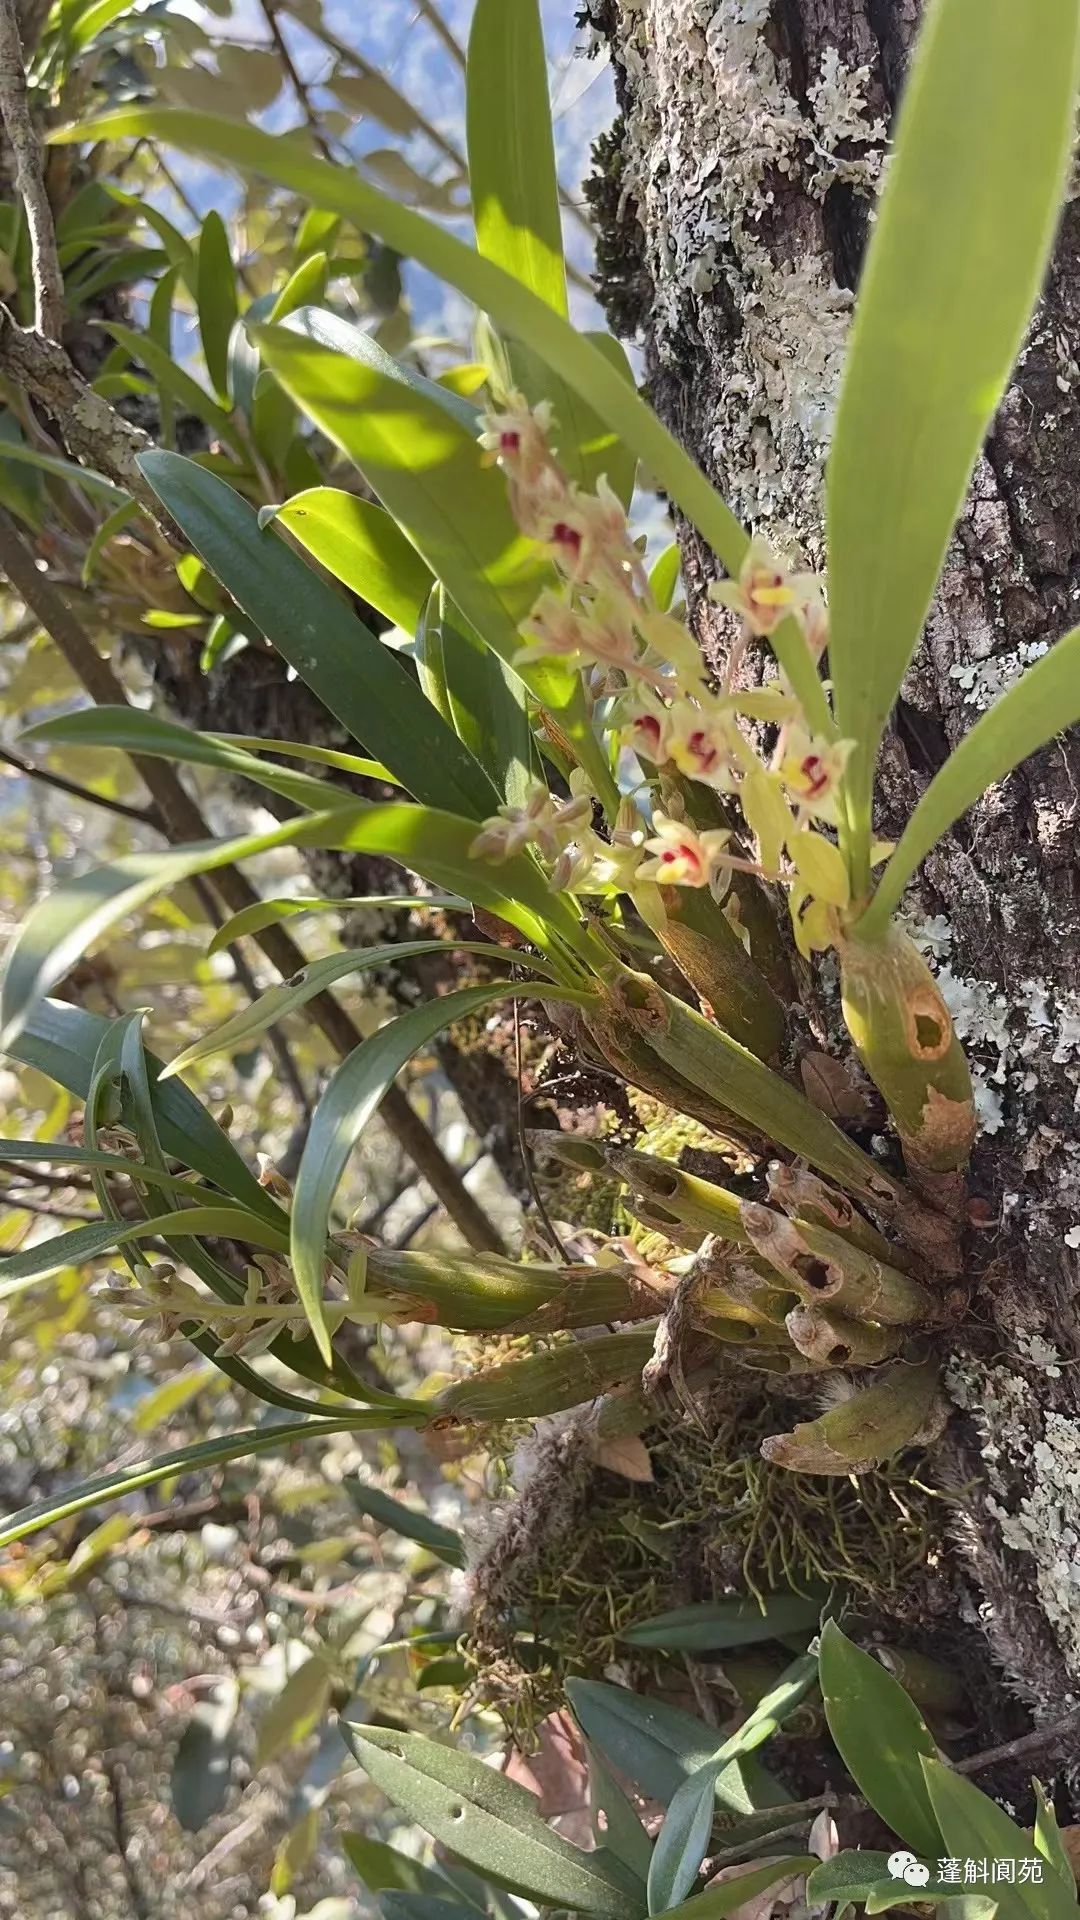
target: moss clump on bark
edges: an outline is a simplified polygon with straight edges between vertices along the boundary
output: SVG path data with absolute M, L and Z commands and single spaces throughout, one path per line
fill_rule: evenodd
M 757 1442 L 775 1421 L 775 1407 L 750 1407 L 723 1387 L 695 1424 L 680 1410 L 661 1409 L 643 1437 L 652 1465 L 653 1483 L 640 1485 L 597 1463 L 597 1420 L 591 1411 L 543 1423 L 515 1462 L 516 1493 L 497 1517 L 470 1578 L 468 1654 L 480 1693 L 503 1714 L 515 1739 L 527 1741 L 544 1716 L 562 1703 L 566 1678 L 618 1674 L 645 1688 L 663 1681 L 665 1656 L 631 1647 L 623 1637 L 629 1627 L 671 1607 L 736 1591 L 757 1594 L 835 1583 L 852 1593 L 861 1612 L 904 1613 L 948 1525 L 948 1501 L 919 1477 L 919 1461 L 910 1454 L 881 1472 L 844 1480 L 793 1475 L 760 1459 Z

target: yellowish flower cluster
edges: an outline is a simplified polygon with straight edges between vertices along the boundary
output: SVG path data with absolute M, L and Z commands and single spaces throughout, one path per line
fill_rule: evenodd
M 503 807 L 472 842 L 474 854 L 499 861 L 531 844 L 552 864 L 551 885 L 575 891 L 630 891 L 645 883 L 709 888 L 722 898 L 734 869 L 748 869 L 788 883 L 796 937 L 805 952 L 834 943 L 837 911 L 850 904 L 848 873 L 841 851 L 819 828 L 839 825 L 843 775 L 853 742 L 816 736 L 783 673 L 763 688 L 745 691 L 732 685 L 738 661 L 751 638 L 769 638 L 786 618 L 794 617 L 816 662 L 827 644 L 827 615 L 816 578 L 786 571 L 763 541 L 751 541 L 738 577 L 710 588 L 710 598 L 739 614 L 742 629 L 721 691 L 709 687 L 699 650 L 683 623 L 657 605 L 621 503 L 602 477 L 591 494 L 570 482 L 551 450 L 551 411 L 510 393 L 502 409 L 484 416 L 481 444 L 506 475 L 514 515 L 523 532 L 545 546 L 562 584 L 543 591 L 523 629 L 519 665 L 559 655 L 588 673 L 594 695 L 614 694 L 608 721 L 641 763 L 673 769 L 736 800 L 758 851 L 752 862 L 731 852 L 729 830 L 697 831 L 689 822 L 655 811 L 648 823 L 632 799 L 623 802 L 609 843 L 592 826 L 594 796 L 583 773 L 574 772 L 571 801 L 558 801 L 538 782 L 521 806 Z M 777 727 L 776 745 L 766 761 L 742 728 L 743 719 Z

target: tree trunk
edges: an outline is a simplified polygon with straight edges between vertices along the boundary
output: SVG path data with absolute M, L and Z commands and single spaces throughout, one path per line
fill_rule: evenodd
M 853 299 L 885 142 L 921 9 L 915 0 L 600 0 L 591 21 L 613 50 L 621 119 L 600 147 L 592 196 L 603 226 L 600 257 L 612 323 L 642 339 L 651 401 L 746 524 L 819 565 L 823 559 L 823 475 Z M 1080 743 L 1075 733 L 1056 742 L 987 794 L 929 858 L 906 910 L 937 971 L 974 1068 L 983 1127 L 971 1177 L 978 1219 L 969 1254 L 979 1290 L 948 1375 L 956 1412 L 936 1460 L 940 1484 L 966 1487 L 957 1509 L 954 1576 L 968 1619 L 984 1628 L 996 1682 L 1051 1719 L 1080 1691 L 1080 1331 L 1078 1320 L 1080 955 L 1076 845 Z M 927 629 L 882 754 L 878 829 L 893 839 L 945 754 L 1000 689 L 1072 623 L 1080 596 L 1080 373 L 1073 359 L 1080 319 L 1080 203 L 1068 206 L 1048 286 L 1018 373 L 985 449 Z M 702 596 L 718 565 L 690 528 L 680 527 L 687 595 L 704 649 L 714 660 L 724 647 L 723 617 Z

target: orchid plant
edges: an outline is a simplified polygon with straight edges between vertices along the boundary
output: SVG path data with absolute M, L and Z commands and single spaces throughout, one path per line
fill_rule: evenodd
M 126 107 L 59 139 L 158 139 L 261 175 L 439 273 L 477 306 L 475 360 L 432 380 L 325 305 L 326 264 L 231 320 L 230 352 L 214 354 L 230 454 L 145 453 L 141 481 L 191 549 L 178 566 L 210 626 L 224 606 L 281 653 L 364 751 L 197 733 L 133 708 L 94 707 L 47 721 L 33 735 L 218 768 L 286 797 L 293 816 L 270 830 L 121 859 L 64 884 L 34 910 L 10 950 L 3 993 L 4 1046 L 86 1099 L 85 1143 L 66 1152 L 94 1175 L 104 1218 L 0 1262 L 9 1287 L 119 1249 L 129 1268 L 122 1296 L 136 1318 L 152 1312 L 261 1397 L 304 1417 L 278 1440 L 325 1424 L 484 1422 L 614 1396 L 646 1418 L 673 1326 L 689 1327 L 691 1371 L 746 1364 L 765 1377 L 847 1371 L 822 1417 L 764 1442 L 767 1457 L 820 1473 L 866 1470 L 935 1426 L 935 1334 L 963 1326 L 965 1170 L 976 1130 L 968 1068 L 935 979 L 895 915 L 920 860 L 983 791 L 1080 714 L 1080 629 L 1064 637 L 979 721 L 932 781 L 894 849 L 874 837 L 873 770 L 882 733 L 920 634 L 975 460 L 1036 300 L 1065 186 L 1080 47 L 1078 0 L 1039 0 L 1040 33 L 1018 29 L 1012 0 L 935 0 L 927 12 L 864 274 L 828 474 L 828 573 L 818 580 L 751 538 L 636 392 L 622 348 L 570 326 L 539 23 L 534 0 L 480 0 L 469 58 L 469 150 L 476 248 L 295 141 L 185 110 Z M 447 912 L 475 912 L 479 937 L 452 943 L 488 976 L 389 1022 L 341 1062 L 318 1105 L 293 1187 L 257 1181 L 180 1075 L 374 966 L 446 946 L 445 935 L 319 958 L 163 1066 L 144 1052 L 138 1015 L 110 1023 L 44 998 L 92 942 L 167 889 L 288 845 L 375 852 L 422 876 Z M 334 1199 L 355 1143 L 406 1062 L 455 1019 L 530 997 L 620 1078 L 739 1146 L 757 1168 L 755 1198 L 741 1198 L 662 1159 L 561 1138 L 554 1151 L 617 1172 L 639 1217 L 668 1228 L 673 1254 L 648 1266 L 622 1241 L 586 1261 L 531 1264 L 481 1250 L 430 1257 L 358 1246 Z M 535 1351 L 447 1388 L 434 1404 L 363 1388 L 334 1347 L 341 1323 L 409 1320 L 534 1335 Z M 800 1091 L 791 1022 L 798 967 L 835 948 L 846 1026 L 892 1120 L 894 1149 L 876 1157 Z M 701 535 L 725 575 L 711 591 L 734 626 L 725 670 L 713 676 L 674 601 L 678 554 L 644 552 L 627 519 L 639 461 Z M 257 397 L 274 392 L 287 445 L 275 471 L 300 490 L 274 501 L 248 431 Z M 8 1540 L 133 1484 L 128 1471 L 12 1519 Z M 270 897 L 231 919 L 214 945 L 276 925 L 297 903 Z M 373 805 L 317 777 L 329 769 L 380 777 L 402 797 Z M 410 644 L 411 662 L 363 625 L 349 596 L 361 596 Z M 218 1460 L 277 1440 L 260 1430 L 206 1443 Z M 606 1322 L 617 1329 L 579 1344 L 545 1338 Z M 315 432 L 332 451 L 329 474 L 303 457 Z M 222 1238 L 243 1250 L 245 1281 L 217 1257 Z M 23 1162 L 59 1154 L 19 1141 L 2 1149 Z M 140 1485 L 175 1470 L 169 1455 L 138 1470 Z M 166 1271 L 143 1258 L 143 1240 L 171 1248 Z M 267 1347 L 294 1384 L 254 1365 Z

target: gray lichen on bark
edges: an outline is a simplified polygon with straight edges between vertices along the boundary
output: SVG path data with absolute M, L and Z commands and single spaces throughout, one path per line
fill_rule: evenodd
M 639 267 L 634 289 L 652 403 L 745 521 L 784 547 L 822 559 L 824 471 L 853 298 L 892 118 L 919 15 L 917 0 L 596 0 L 588 17 L 612 52 L 621 117 L 619 154 L 607 150 L 604 200 Z M 1077 854 L 1080 741 L 1064 736 L 987 794 L 930 857 L 908 907 L 973 1059 L 983 1122 L 972 1179 L 990 1224 L 975 1240 L 976 1324 L 951 1379 L 958 1408 L 941 1467 L 965 1492 L 958 1526 L 957 1580 L 1011 1686 L 1047 1717 L 1080 1688 L 1080 1422 L 1077 1246 L 1080 1242 L 1080 956 Z M 930 777 L 993 694 L 1076 620 L 1080 594 L 1080 374 L 1080 208 L 1069 204 L 1044 299 L 976 475 L 929 623 L 883 751 L 878 800 L 880 831 L 893 838 Z M 688 600 L 708 656 L 722 653 L 726 632 L 703 591 L 719 569 L 692 530 L 680 526 Z M 606 233 L 605 254 L 618 257 L 618 233 Z

